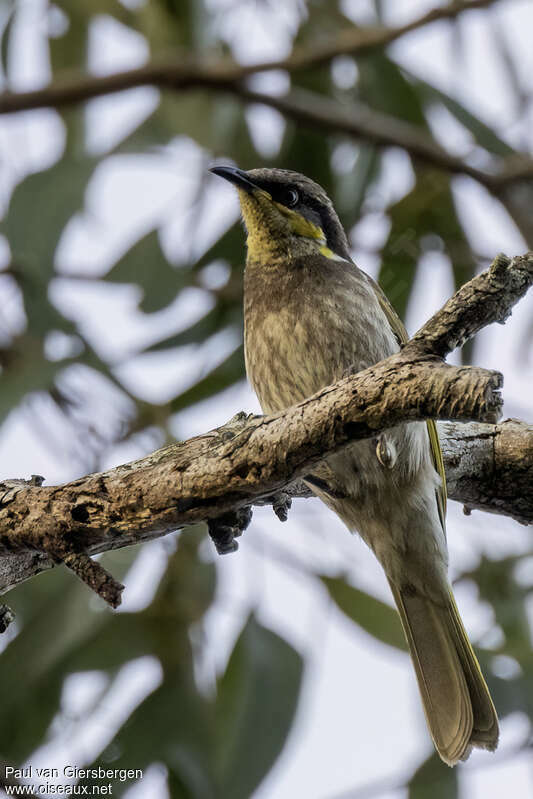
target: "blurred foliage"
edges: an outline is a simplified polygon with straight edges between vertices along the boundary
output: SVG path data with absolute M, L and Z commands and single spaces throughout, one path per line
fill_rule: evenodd
M 241 290 L 245 235 L 237 220 L 208 244 L 200 236 L 208 212 L 210 187 L 204 167 L 215 158 L 232 159 L 244 169 L 266 164 L 302 171 L 320 182 L 331 196 L 364 267 L 359 223 L 378 214 L 387 233 L 370 254 L 379 260 L 378 279 L 403 317 L 427 253 L 435 253 L 457 287 L 486 263 L 487 254 L 474 251 L 456 207 L 453 177 L 409 160 L 410 184 L 399 193 L 389 187 L 388 153 L 369 142 L 351 141 L 283 121 L 278 142 L 265 149 L 249 112 L 239 100 L 200 90 L 186 93 L 160 92 L 153 109 L 100 151 L 89 148 L 91 117 L 80 107 L 57 113 L 64 132 L 64 146 L 55 163 L 18 170 L 6 197 L 0 230 L 10 255 L 0 270 L 0 424 L 14 409 L 40 408 L 44 420 L 60 418 L 78 443 L 73 471 L 96 469 L 118 443 L 138 443 L 139 432 L 161 441 L 171 437 L 177 413 L 243 381 Z M 294 647 L 251 617 L 246 620 L 221 673 L 200 680 L 207 616 L 215 601 L 216 571 L 202 556 L 202 529 L 182 533 L 151 603 L 141 612 L 112 614 L 103 610 L 71 576 L 57 569 L 11 592 L 10 600 L 18 614 L 17 635 L 8 634 L 0 660 L 0 680 L 3 690 L 0 754 L 5 763 L 23 764 L 44 744 L 77 731 L 104 710 L 125 669 L 147 656 L 160 665 L 160 683 L 122 718 L 112 720 L 108 746 L 94 756 L 94 764 L 115 768 L 165 767 L 169 796 L 189 799 L 250 797 L 281 752 L 295 717 L 304 663 Z M 35 26 L 48 57 L 52 76 L 74 69 L 100 68 L 95 28 L 104 21 L 143 41 L 150 55 L 181 52 L 184 56 L 239 57 L 234 41 L 238 14 L 254 7 L 264 21 L 284 25 L 276 3 L 217 3 L 204 0 L 153 0 L 141 4 L 106 0 L 57 0 L 53 6 L 43 2 Z M 115 156 L 139 161 L 155 151 L 164 157 L 176 142 L 194 142 L 202 166 L 195 177 L 193 166 L 185 179 L 195 182 L 190 211 L 180 230 L 188 245 L 175 254 L 165 235 L 166 211 L 131 241 L 103 274 L 66 271 L 57 255 L 67 227 L 84 210 L 95 174 Z M 289 83 L 347 104 L 355 100 L 438 138 L 437 120 L 447 114 L 464 134 L 478 163 L 520 155 L 500 130 L 493 129 L 463 100 L 400 67 L 390 53 L 373 53 L 294 73 Z M 110 295 L 119 284 L 137 287 L 137 317 L 158 332 L 140 344 L 133 343 L 129 357 L 180 359 L 180 353 L 216 351 L 192 383 L 158 406 L 139 395 L 98 345 L 108 337 L 103 314 L 96 331 L 85 324 L 77 305 L 58 302 L 54 286 L 78 280 L 81 299 L 88 283 Z M 502 641 L 479 653 L 501 717 L 519 710 L 533 720 L 533 660 L 526 607 L 533 585 L 519 576 L 522 557 L 484 560 L 462 579 L 470 581 L 493 611 Z M 340 613 L 375 639 L 402 651 L 406 649 L 396 613 L 387 605 L 341 577 L 316 575 Z M 293 6 L 294 20 L 283 32 L 306 49 L 355 25 L 341 1 L 310 0 Z M 0 59 L 5 85 L 16 84 L 24 4 L 5 2 L 0 13 Z M 417 768 L 409 784 L 409 798 L 458 796 L 458 777 L 433 755 Z M 494 58 L 515 97 L 516 120 L 526 113 L 528 96 L 509 45 L 494 26 Z M 74 719 L 63 708 L 69 675 L 97 672 L 103 685 Z M 501 203 L 533 247 L 533 199 L 527 186 L 501 195 Z M 159 323 L 193 291 L 203 295 L 203 311 L 189 322 Z M 139 550 L 134 548 L 104 557 L 117 577 L 129 570 Z M 119 399 L 110 420 L 99 400 L 103 380 Z M 19 303 L 21 322 L 5 314 L 1 291 Z M 376 20 L 386 17 L 389 0 L 375 1 Z M 131 783 L 115 782 L 114 796 L 122 795 Z M 64 346 L 55 352 L 49 342 L 59 335 Z M 211 267 L 219 267 L 220 280 L 209 280 Z

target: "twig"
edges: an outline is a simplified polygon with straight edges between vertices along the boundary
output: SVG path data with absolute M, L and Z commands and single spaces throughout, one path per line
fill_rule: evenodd
M 109 604 L 113 608 L 117 608 L 121 603 L 121 596 L 124 586 L 120 583 L 102 566 L 98 562 L 93 560 L 85 553 L 72 553 L 61 559 L 65 566 L 75 573 L 77 577 Z
M 528 290 L 533 282 L 533 256 L 529 254 L 510 259 L 503 254 L 499 254 L 488 269 L 462 286 L 435 316 L 421 328 L 409 342 L 405 349 L 435 354 L 440 357 L 444 357 L 456 348 L 461 346 L 490 321 L 503 324 L 510 315 L 515 304 Z M 466 306 L 469 310 L 468 315 L 463 314 Z
M 453 174 L 463 174 L 473 178 L 494 193 L 512 180 L 519 180 L 523 176 L 518 166 L 509 175 L 505 159 L 501 163 L 500 169 L 490 172 L 473 167 L 461 158 L 451 154 L 420 128 L 396 117 L 379 112 L 361 103 L 351 101 L 349 105 L 335 101 L 323 95 L 299 89 L 293 89 L 287 95 L 273 96 L 252 90 L 241 84 L 236 84 L 225 89 L 249 103 L 255 103 L 274 108 L 286 117 L 313 128 L 367 140 L 379 146 L 400 147 L 417 160 Z M 533 161 L 524 157 L 523 172 L 527 177 L 533 168 Z

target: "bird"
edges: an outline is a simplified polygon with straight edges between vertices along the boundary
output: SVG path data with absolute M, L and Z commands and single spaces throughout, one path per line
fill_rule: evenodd
M 295 405 L 324 387 L 368 367 L 399 351 L 408 338 L 406 329 L 380 286 L 351 260 L 348 239 L 331 200 L 321 186 L 300 173 L 278 168 L 258 168 L 245 171 L 230 165 L 214 165 L 210 171 L 233 184 L 237 190 L 246 234 L 247 255 L 244 276 L 244 343 L 246 374 L 265 414 L 271 414 Z M 353 442 L 340 452 L 326 456 L 305 478 L 310 489 L 355 533 L 359 534 L 376 556 L 385 573 L 398 611 L 415 671 L 429 732 L 440 758 L 450 766 L 467 759 L 473 747 L 495 751 L 499 735 L 498 719 L 492 699 L 461 619 L 447 574 L 448 558 L 445 527 L 446 493 L 444 467 L 435 421 L 402 423 L 372 438 Z

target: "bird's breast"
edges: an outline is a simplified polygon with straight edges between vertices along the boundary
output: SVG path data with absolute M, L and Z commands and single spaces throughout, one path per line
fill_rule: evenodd
M 272 274 L 247 271 L 245 282 L 245 354 L 247 375 L 265 413 L 270 413 L 291 406 L 339 379 L 348 368 L 363 369 L 398 350 L 398 345 L 373 290 L 363 274 L 352 265 L 345 263 L 321 272 L 271 270 Z

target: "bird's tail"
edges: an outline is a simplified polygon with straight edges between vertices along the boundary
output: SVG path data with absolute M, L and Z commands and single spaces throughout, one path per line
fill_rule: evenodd
M 494 751 L 498 743 L 499 730 L 497 715 L 485 681 L 461 620 L 451 589 L 447 600 L 441 605 L 409 588 L 399 588 L 391 582 L 391 588 L 401 619 L 416 673 L 428 726 L 436 748 L 442 760 L 451 766 L 468 757 L 473 746 Z

